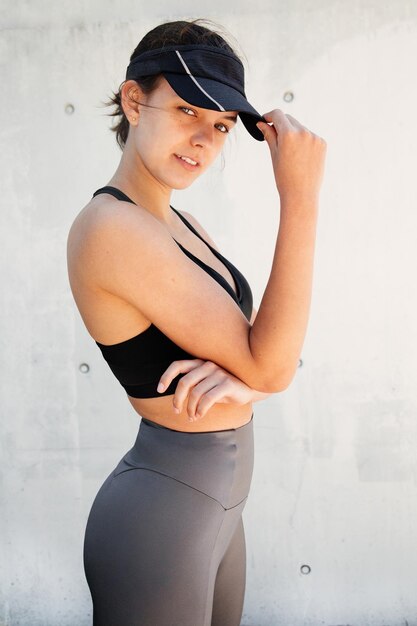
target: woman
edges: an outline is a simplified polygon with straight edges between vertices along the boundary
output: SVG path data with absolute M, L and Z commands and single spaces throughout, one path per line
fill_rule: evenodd
M 75 219 L 68 236 L 68 269 L 72 292 L 83 321 L 141 419 L 137 439 L 99 489 L 87 520 L 84 547 L 84 567 L 93 602 L 95 626 L 239 626 L 243 608 L 246 571 L 245 540 L 241 515 L 248 497 L 253 467 L 253 402 L 288 387 L 295 373 L 306 329 L 309 309 L 318 203 L 326 143 L 278 108 L 261 116 L 245 98 L 242 62 L 223 36 L 193 20 L 161 24 L 146 34 L 132 54 L 125 81 L 114 99 L 121 119 L 115 130 L 123 152 L 120 165 L 106 186 L 99 188 Z M 172 189 L 184 189 L 211 167 L 239 118 L 253 138 L 268 143 L 280 202 L 280 223 L 270 277 L 258 313 L 253 309 L 251 288 L 239 270 L 219 252 L 212 239 L 192 215 L 169 205 Z

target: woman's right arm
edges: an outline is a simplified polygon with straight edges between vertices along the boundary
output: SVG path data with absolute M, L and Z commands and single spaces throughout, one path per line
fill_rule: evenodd
M 213 278 L 187 257 L 177 245 L 164 225 L 150 213 L 138 206 L 122 201 L 109 202 L 97 212 L 78 252 L 78 263 L 88 266 L 89 278 L 95 286 L 131 304 L 173 341 L 196 358 L 215 362 L 254 389 L 268 393 L 280 392 L 289 385 L 296 371 L 306 331 L 310 306 L 319 191 L 322 177 L 326 142 L 309 131 L 293 118 L 276 109 L 263 116 L 274 125 L 263 124 L 265 135 L 271 154 L 274 173 L 280 198 L 280 222 L 270 276 L 252 327 L 234 300 Z

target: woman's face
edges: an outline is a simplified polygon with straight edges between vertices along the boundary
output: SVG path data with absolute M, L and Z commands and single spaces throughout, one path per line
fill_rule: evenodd
M 128 138 L 133 139 L 137 155 L 150 174 L 171 188 L 180 189 L 187 187 L 211 165 L 220 152 L 229 133 L 232 132 L 237 120 L 237 111 L 217 111 L 201 108 L 188 103 L 177 95 L 165 78 L 161 77 L 161 82 L 155 91 L 148 97 L 139 92 L 140 96 L 134 98 L 148 106 L 139 106 L 138 126 L 130 126 Z M 188 157 L 197 162 L 197 165 L 188 164 L 177 155 Z

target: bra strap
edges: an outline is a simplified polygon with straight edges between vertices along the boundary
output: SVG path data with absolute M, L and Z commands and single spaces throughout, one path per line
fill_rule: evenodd
M 212 251 L 214 250 L 212 246 L 205 240 L 185 217 L 181 214 L 173 207 L 170 205 L 171 207 L 185 224 L 187 225 L 189 229 L 203 241 Z
M 122 200 L 130 202 L 134 204 L 136 204 L 135 202 L 128 197 L 125 193 L 118 189 L 112 186 L 105 186 L 101 188 L 100 188 L 93 193 L 93 197 L 99 194 L 100 193 L 108 193 L 112 195 L 118 199 L 118 200 Z

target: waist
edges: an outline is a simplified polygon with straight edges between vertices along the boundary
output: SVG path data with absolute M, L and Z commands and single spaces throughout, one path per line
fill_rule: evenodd
M 252 402 L 239 406 L 223 403 L 215 403 L 206 413 L 202 418 L 192 422 L 188 422 L 187 403 L 184 403 L 180 415 L 173 412 L 173 401 L 174 393 L 170 396 L 166 396 L 159 398 L 134 398 L 127 396 L 130 403 L 140 417 L 145 418 L 167 428 L 174 430 L 186 432 L 201 432 L 227 430 L 240 427 L 244 425 L 250 420 L 253 413 L 253 406 Z
M 254 456 L 253 413 L 250 421 L 241 427 L 224 430 L 192 433 L 173 430 L 143 418 L 133 447 L 124 455 L 115 470 L 115 475 L 131 469 L 143 469 L 157 472 L 169 477 L 203 493 L 219 502 L 223 508 L 228 509 L 237 505 L 248 496 L 253 470 Z

